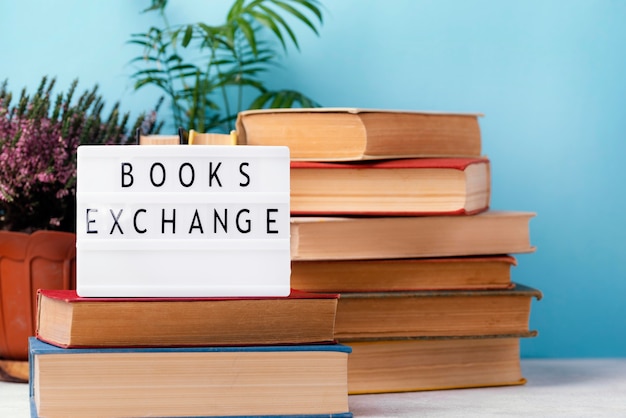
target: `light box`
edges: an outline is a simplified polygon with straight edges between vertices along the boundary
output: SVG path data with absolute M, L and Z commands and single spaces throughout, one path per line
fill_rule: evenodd
M 77 202 L 77 293 L 84 297 L 214 297 L 287 296 L 290 291 L 289 200 L 289 151 L 287 147 L 261 146 L 160 146 L 107 145 L 103 146 L 80 146 L 78 150 Z

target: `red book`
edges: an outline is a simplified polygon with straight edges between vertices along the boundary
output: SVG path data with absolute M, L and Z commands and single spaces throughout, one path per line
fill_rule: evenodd
M 76 291 L 52 290 L 38 290 L 37 338 L 62 348 L 192 346 L 225 346 L 316 343 L 334 341 L 334 325 L 338 294 L 313 294 L 293 290 L 288 297 L 204 298 L 87 298 L 77 296 Z
M 490 199 L 490 164 L 488 158 L 425 158 L 421 159 L 408 159 L 336 163 L 291 161 L 291 212 L 295 215 L 392 215 L 396 216 L 476 214 L 488 210 Z

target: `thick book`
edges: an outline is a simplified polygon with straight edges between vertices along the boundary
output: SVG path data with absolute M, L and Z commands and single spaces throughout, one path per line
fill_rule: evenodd
M 511 270 L 516 264 L 516 259 L 509 255 L 488 255 L 480 256 L 425 258 L 354 260 L 293 260 L 291 266 L 291 285 L 300 290 L 312 292 L 330 292 L 334 293 L 427 290 L 439 290 L 504 289 L 512 287 Z
M 376 161 L 335 163 L 292 161 L 290 169 L 291 183 L 290 203 L 291 213 L 297 215 L 412 215 L 473 214 L 488 210 L 490 199 L 490 167 L 489 160 L 485 158 L 414 158 Z
M 30 337 L 31 375 L 29 381 L 33 416 L 127 417 L 148 416 L 309 416 L 338 417 L 350 416 L 347 389 L 347 361 L 350 348 L 341 344 L 315 345 L 175 348 L 63 349 Z
M 348 362 L 348 386 L 349 394 L 363 394 L 451 389 L 497 386 L 520 385 L 526 382 L 521 370 L 519 341 L 520 337 L 532 337 L 532 335 L 504 335 L 475 338 L 380 339 L 376 340 L 351 341 L 347 343 L 352 349 Z
M 481 136 L 479 122 L 480 114 L 473 113 L 431 112 L 345 108 L 281 109 L 249 110 L 238 114 L 237 127 L 238 143 L 252 145 L 278 145 L 289 146 L 292 160 L 331 161 L 341 161 L 419 157 L 477 157 L 481 155 Z
M 61 347 L 187 346 L 293 344 L 326 342 L 334 340 L 334 325 L 338 294 L 314 294 L 292 290 L 290 297 L 223 298 L 81 298 L 72 290 L 39 290 L 38 297 L 37 334 L 40 339 Z
M 340 341 L 358 338 L 427 337 L 461 337 L 528 333 L 532 299 L 539 299 L 543 296 L 539 290 L 516 283 L 514 288 L 505 290 L 433 291 L 342 293 L 338 303 L 335 327 L 335 338 Z
M 530 241 L 530 220 L 535 214 L 528 212 L 496 211 L 491 210 L 472 216 L 455 216 L 353 217 L 317 217 L 291 216 L 291 260 L 323 260 L 413 258 L 526 253 L 535 251 Z

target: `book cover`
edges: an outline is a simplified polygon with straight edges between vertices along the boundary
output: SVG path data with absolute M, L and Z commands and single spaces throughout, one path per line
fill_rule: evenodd
M 265 109 L 239 112 L 237 122 L 237 136 L 240 144 L 259 145 L 281 145 L 290 147 L 291 160 L 332 161 L 351 161 L 373 159 L 387 159 L 421 157 L 479 157 L 481 153 L 481 134 L 478 120 L 481 115 L 474 113 L 434 112 L 382 109 L 330 108 L 315 108 L 311 109 Z
M 352 349 L 341 344 L 317 345 L 232 347 L 81 349 L 62 349 L 32 338 L 29 340 L 31 372 L 29 389 L 35 414 L 41 416 L 118 416 L 122 417 L 139 416 L 349 416 L 347 389 L 347 358 Z
M 209 298 L 89 298 L 79 297 L 73 290 L 39 290 L 38 297 L 37 334 L 40 339 L 61 347 L 164 346 L 243 345 L 316 343 L 334 341 L 334 324 L 338 294 L 315 294 L 293 290 L 289 297 Z
M 290 170 L 291 178 L 290 209 L 292 214 L 299 215 L 414 215 L 475 214 L 488 209 L 490 200 L 490 167 L 488 158 L 415 158 L 390 160 L 335 163 L 292 161 Z

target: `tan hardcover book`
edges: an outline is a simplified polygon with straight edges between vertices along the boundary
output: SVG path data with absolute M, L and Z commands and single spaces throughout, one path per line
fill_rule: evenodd
M 291 190 L 290 208 L 293 215 L 429 215 L 456 214 L 461 215 L 474 214 L 487 210 L 490 200 L 490 171 L 489 160 L 485 158 L 415 158 L 366 162 L 332 163 L 292 161 L 290 170 Z
M 477 157 L 481 155 L 481 135 L 478 119 L 480 114 L 346 108 L 307 108 L 303 109 L 278 109 L 252 110 L 239 113 L 237 123 L 237 136 L 240 144 L 257 145 L 282 145 L 290 147 L 292 160 L 329 161 L 340 161 L 418 157 Z
M 157 416 L 162 417 L 219 416 L 326 416 L 349 417 L 347 386 L 347 360 L 350 348 L 340 344 L 293 345 L 218 347 L 186 347 L 79 349 L 64 349 L 30 338 L 31 381 L 30 386 L 32 416 L 51 417 L 122 417 Z
M 344 342 L 353 349 L 348 361 L 348 389 L 350 394 L 362 394 L 450 389 L 513 385 L 525 384 L 520 364 L 519 336 L 493 336 L 482 338 L 405 339 L 389 339 Z
M 338 295 L 316 294 L 294 291 L 287 297 L 235 298 L 86 298 L 77 296 L 75 291 L 49 290 L 39 290 L 38 299 L 37 338 L 60 347 L 123 347 L 127 346 L 150 347 L 162 346 L 257 345 L 329 342 L 334 339 L 334 324 Z
M 478 336 L 528 333 L 532 298 L 540 299 L 542 295 L 537 289 L 517 284 L 514 288 L 505 290 L 431 291 L 342 293 L 338 303 L 335 327 L 335 338 L 339 340 L 363 338 L 422 337 Z
M 473 216 L 455 216 L 351 217 L 315 217 L 291 216 L 291 260 L 389 259 L 394 258 L 415 258 L 478 255 L 523 253 L 535 251 L 530 241 L 529 223 L 534 214 L 529 212 L 495 211 L 490 210 Z
M 494 289 L 505 289 L 511 287 L 511 268 L 517 264 L 515 258 L 509 255 L 495 256 L 482 256 L 427 258 L 355 260 L 337 260 L 291 261 L 291 287 L 310 292 L 330 292 L 334 293 L 355 292 L 371 292 L 429 290 Z

